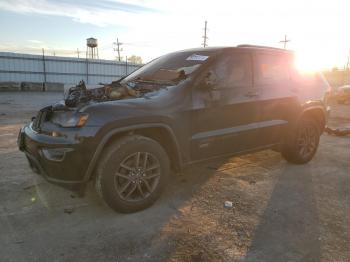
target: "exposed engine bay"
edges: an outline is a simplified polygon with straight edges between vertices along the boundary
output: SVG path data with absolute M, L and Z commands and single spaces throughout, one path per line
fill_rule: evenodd
M 123 86 L 117 81 L 110 83 L 112 84 L 105 85 L 101 87 L 92 89 L 87 89 L 85 82 L 82 79 L 77 86 L 71 87 L 65 95 L 65 105 L 69 107 L 75 107 L 81 103 L 85 103 L 92 100 L 97 101 L 101 101 L 116 100 L 130 97 L 134 97 L 137 95 L 135 91 L 127 86 Z
M 77 86 L 71 87 L 65 95 L 65 105 L 69 107 L 75 107 L 79 104 L 88 102 L 89 101 L 107 101 L 141 97 L 145 93 L 156 91 L 167 86 L 171 86 L 186 78 L 185 70 L 176 71 L 168 70 L 161 70 L 151 76 L 140 77 L 132 81 L 126 83 L 122 83 L 121 80 L 111 82 L 110 84 L 106 84 L 101 87 L 92 89 L 87 88 L 85 83 L 82 79 Z

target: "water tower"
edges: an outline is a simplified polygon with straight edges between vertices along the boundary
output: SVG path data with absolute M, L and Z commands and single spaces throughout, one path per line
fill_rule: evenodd
M 87 39 L 87 43 L 86 58 L 95 59 L 99 59 L 98 50 L 98 42 L 96 38 L 93 38 L 91 37 Z

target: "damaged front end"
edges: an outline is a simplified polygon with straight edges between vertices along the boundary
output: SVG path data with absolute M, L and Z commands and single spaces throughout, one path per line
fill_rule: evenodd
M 94 101 L 99 102 L 106 101 L 115 100 L 134 97 L 137 95 L 135 91 L 130 88 L 126 86 L 122 86 L 119 81 L 115 81 L 111 83 L 98 88 L 91 89 L 87 89 L 85 82 L 82 79 L 77 86 L 71 87 L 65 95 L 64 101 L 66 106 L 71 107 L 75 107 L 82 103 L 86 103 L 90 101 Z
M 78 108 L 70 108 L 62 102 L 44 108 L 39 111 L 36 116 L 32 118 L 32 122 L 25 126 L 21 129 L 18 138 L 18 146 L 20 150 L 24 152 L 33 171 L 43 176 L 48 181 L 62 186 L 69 189 L 76 190 L 84 189 L 85 184 L 84 175 L 87 170 L 90 161 L 94 152 L 85 148 L 92 148 L 94 144 L 94 138 L 98 131 L 97 127 L 86 125 L 89 115 L 83 112 L 80 112 Z
M 51 136 L 58 137 L 60 133 L 57 130 L 61 128 L 66 128 L 83 127 L 88 119 L 88 114 L 79 112 L 76 108 L 70 108 L 64 104 L 63 101 L 50 106 L 45 107 L 40 110 L 39 111 L 36 116 L 32 118 L 31 128 L 38 133 Z
M 79 84 L 73 87 L 71 87 L 65 95 L 65 105 L 69 107 L 76 107 L 80 104 L 86 103 L 90 101 L 101 102 L 106 101 L 136 98 L 142 97 L 144 94 L 160 90 L 160 89 L 178 85 L 182 81 L 186 79 L 200 68 L 210 56 L 190 55 L 189 57 L 187 53 L 175 56 L 171 55 L 159 58 L 140 68 L 129 75 L 98 88 L 90 89 L 87 88 L 85 83 L 82 79 Z
M 147 93 L 159 91 L 161 89 L 167 89 L 168 87 L 175 86 L 186 77 L 183 70 L 179 71 L 165 70 L 161 69 L 151 76 L 138 77 L 129 81 L 121 82 L 123 79 L 106 84 L 101 87 L 90 89 L 87 88 L 85 83 L 82 79 L 78 85 L 70 88 L 66 94 L 65 92 L 64 100 L 42 109 L 38 112 L 37 116 L 32 119 L 33 123 L 32 124 L 33 130 L 45 134 L 55 136 L 59 136 L 59 132 L 55 130 L 58 128 L 79 128 L 84 126 L 90 116 L 82 110 L 87 104 L 117 100 L 141 98 Z

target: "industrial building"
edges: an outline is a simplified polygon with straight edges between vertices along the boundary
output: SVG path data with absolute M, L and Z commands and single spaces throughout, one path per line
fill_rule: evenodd
M 53 83 L 64 85 L 76 85 L 80 80 L 84 80 L 89 85 L 95 85 L 101 83 L 108 83 L 132 72 L 143 65 L 137 64 L 133 64 L 123 61 L 121 62 L 110 60 L 78 58 L 39 55 L 23 54 L 5 52 L 0 52 L 0 83 L 10 83 L 23 86 L 29 83 L 38 84 L 49 86 Z

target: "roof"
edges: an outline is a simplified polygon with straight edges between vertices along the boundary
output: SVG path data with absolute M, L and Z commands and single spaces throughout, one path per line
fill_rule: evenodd
M 226 49 L 247 49 L 258 50 L 275 51 L 280 52 L 291 53 L 294 51 L 284 49 L 266 46 L 252 45 L 244 44 L 240 44 L 242 45 L 232 46 L 225 46 L 219 47 L 221 46 L 215 47 L 195 48 L 182 50 L 178 52 L 196 52 L 207 51 L 211 51 L 215 52 L 216 51 L 220 51 Z
M 206 48 L 200 47 L 202 48 L 198 47 L 200 48 L 193 48 L 187 49 L 176 51 L 177 52 L 196 52 L 211 51 L 216 52 L 214 51 L 219 51 L 225 49 L 234 48 L 232 47 L 204 47 Z
M 293 51 L 289 50 L 278 48 L 266 46 L 254 45 L 244 44 L 240 44 L 242 45 L 238 45 L 237 48 L 246 48 L 262 50 L 269 50 L 285 52 L 291 52 Z

